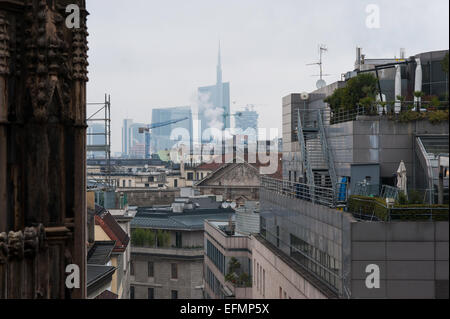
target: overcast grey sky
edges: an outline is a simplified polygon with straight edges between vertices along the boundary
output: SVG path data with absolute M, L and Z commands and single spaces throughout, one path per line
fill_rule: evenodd
M 163 0 L 88 0 L 89 19 L 89 67 L 88 102 L 102 101 L 105 93 L 111 94 L 112 106 L 113 152 L 121 151 L 121 127 L 124 118 L 130 118 L 138 122 L 151 123 L 151 108 L 190 105 L 195 104 L 197 87 L 215 84 L 218 43 L 220 37 L 222 49 L 223 79 L 231 83 L 231 101 L 236 102 L 232 112 L 248 104 L 255 104 L 260 114 L 260 127 L 279 127 L 281 137 L 281 98 L 292 93 L 314 90 L 317 78 L 311 76 L 318 73 L 318 68 L 305 65 L 318 60 L 318 44 L 326 44 L 329 50 L 324 59 L 325 72 L 333 75 L 325 79 L 329 84 L 339 79 L 341 73 L 352 70 L 355 59 L 355 48 L 360 45 L 368 58 L 391 57 L 398 55 L 400 48 L 405 48 L 407 56 L 426 51 L 449 49 L 449 0 L 373 0 L 369 1 L 353 0 Z M 370 29 L 366 27 L 366 7 L 370 4 L 378 4 L 380 9 L 380 29 Z

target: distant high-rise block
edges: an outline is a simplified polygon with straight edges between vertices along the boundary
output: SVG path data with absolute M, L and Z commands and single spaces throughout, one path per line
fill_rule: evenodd
M 129 126 L 128 131 L 128 156 L 132 158 L 144 158 L 145 156 L 145 134 L 139 132 L 139 128 L 142 128 L 147 126 L 146 124 L 140 123 L 134 123 Z
M 105 125 L 103 124 L 102 124 L 97 123 L 89 125 L 89 126 L 87 130 L 87 145 L 90 146 L 105 146 L 106 144 L 106 134 Z M 92 152 L 88 152 L 87 156 L 90 158 L 95 157 L 93 158 L 98 158 L 105 157 L 105 152 L 95 151 L 96 152 L 90 151 Z
M 157 128 L 152 129 L 151 136 L 151 152 L 156 153 L 161 151 L 170 150 L 177 142 L 181 135 L 181 142 L 183 143 L 191 149 L 192 145 L 193 130 L 192 113 L 190 106 L 181 106 L 183 107 L 160 108 L 152 110 L 152 125 L 156 124 L 188 117 L 189 119 L 173 124 Z M 170 139 L 173 134 L 174 140 Z
M 124 119 L 123 123 L 122 132 L 122 156 L 126 157 L 129 153 L 129 127 L 132 125 L 133 121 L 134 120 L 128 119 Z
M 206 130 L 210 128 L 214 128 L 221 131 L 227 128 L 230 128 L 230 83 L 224 83 L 222 80 L 222 73 L 220 47 L 219 46 L 219 52 L 217 70 L 217 79 L 216 84 L 212 86 L 200 87 L 198 90 L 199 119 L 201 122 L 201 132 L 200 130 L 201 140 L 208 141 L 210 139 L 204 136 Z
M 241 116 L 236 116 L 235 121 L 235 127 L 236 129 L 240 129 L 245 132 L 246 130 L 251 129 L 253 129 L 257 134 L 258 127 L 258 123 L 259 115 L 256 111 L 252 110 L 247 107 L 244 111 L 239 112 Z

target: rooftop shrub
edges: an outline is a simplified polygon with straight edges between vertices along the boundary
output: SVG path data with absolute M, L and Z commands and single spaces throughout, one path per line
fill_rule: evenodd
M 386 207 L 385 200 L 381 198 L 360 196 L 350 196 L 347 207 L 349 212 L 369 216 L 374 216 L 381 221 L 398 220 L 413 221 L 424 220 L 429 221 L 431 209 L 433 209 L 433 215 L 432 219 L 435 221 L 448 221 L 449 218 L 448 205 L 411 204 L 406 204 L 402 205 L 398 203 L 394 206 L 392 210 Z

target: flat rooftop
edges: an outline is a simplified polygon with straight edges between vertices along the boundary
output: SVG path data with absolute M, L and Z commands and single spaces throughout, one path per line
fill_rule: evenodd
M 178 230 L 185 230 L 189 231 L 202 230 L 204 229 L 204 220 L 214 220 L 226 222 L 236 213 L 232 208 L 225 209 L 221 208 L 216 209 L 202 209 L 186 210 L 182 213 L 175 213 L 165 210 L 154 210 L 148 211 L 142 210 L 137 213 L 131 224 L 131 228 L 146 228 L 155 229 Z

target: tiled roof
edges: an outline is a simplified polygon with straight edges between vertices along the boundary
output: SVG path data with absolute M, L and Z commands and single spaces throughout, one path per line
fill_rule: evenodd
M 116 242 L 115 249 L 114 247 L 114 252 L 123 252 L 127 247 L 130 239 L 128 235 L 121 227 L 115 219 L 108 211 L 102 214 L 95 216 L 95 224 L 100 226 L 103 230 L 110 238 Z
M 111 266 L 96 265 L 92 265 L 88 264 L 87 267 L 87 285 L 88 287 L 92 285 L 102 279 L 108 276 L 113 274 L 116 269 L 115 267 Z
M 204 163 L 200 165 L 195 169 L 197 170 L 214 171 L 218 169 L 225 164 L 223 163 Z
M 106 290 L 103 292 L 98 296 L 94 299 L 102 299 L 107 300 L 118 299 L 118 295 L 108 290 Z
M 104 265 L 109 262 L 111 254 L 115 246 L 115 241 L 96 241 L 89 251 L 88 252 L 87 259 L 87 263 L 89 264 Z
M 208 175 L 205 179 L 212 176 L 214 173 L 228 165 L 236 164 L 238 162 L 236 159 L 237 157 L 235 156 L 232 162 L 227 162 L 224 154 L 221 163 L 206 163 L 202 164 L 197 167 L 198 170 L 209 170 L 213 172 L 212 174 Z M 246 153 L 243 160 L 255 168 L 259 170 L 263 167 L 268 167 L 273 164 L 269 162 L 267 163 L 262 163 L 259 154 L 256 155 L 256 163 L 248 163 L 249 156 Z M 274 173 L 265 176 L 277 179 L 282 179 L 282 153 L 278 153 L 277 160 L 277 171 Z M 242 158 L 241 161 L 242 163 Z
M 267 177 L 269 177 L 277 179 L 282 179 L 282 153 L 278 153 L 278 157 L 277 170 L 274 174 L 267 175 Z M 259 169 L 262 167 L 269 167 L 271 163 L 262 164 L 260 161 L 259 156 L 257 158 L 257 163 L 250 164 L 256 168 Z

